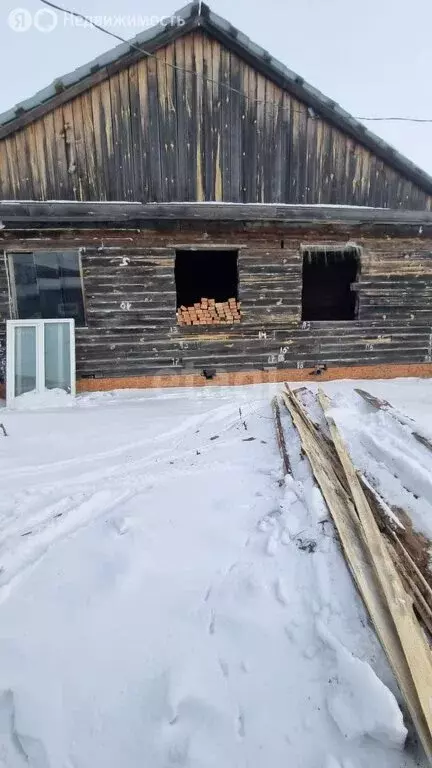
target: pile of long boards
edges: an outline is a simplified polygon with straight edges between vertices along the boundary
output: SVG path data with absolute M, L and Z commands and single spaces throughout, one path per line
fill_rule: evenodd
M 177 311 L 177 320 L 179 325 L 206 325 L 229 324 L 240 323 L 241 316 L 240 312 L 242 303 L 233 297 L 223 302 L 218 302 L 214 299 L 202 298 L 192 306 L 187 306 L 181 305 Z
M 432 654 L 429 641 L 432 628 L 432 591 L 430 585 L 405 547 L 402 539 L 385 513 L 385 503 L 356 470 L 340 432 L 330 412 L 331 402 L 323 391 L 319 390 L 318 397 L 331 437 L 317 424 L 311 420 L 298 395 L 286 385 L 281 397 L 300 436 L 303 451 L 307 457 L 337 529 L 345 558 L 395 676 L 428 759 L 432 764 Z M 279 445 L 282 440 L 280 418 L 275 418 Z M 288 457 L 282 453 L 286 470 Z M 275 417 L 280 409 L 277 405 Z

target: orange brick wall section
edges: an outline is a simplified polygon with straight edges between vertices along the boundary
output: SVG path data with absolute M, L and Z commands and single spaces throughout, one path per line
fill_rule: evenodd
M 228 373 L 219 373 L 213 379 L 209 380 L 198 374 L 120 377 L 77 380 L 77 392 L 100 391 L 131 388 L 133 389 L 183 387 L 226 386 L 237 386 L 262 383 L 275 383 L 285 381 L 325 381 L 345 379 L 389 379 L 404 377 L 432 378 L 432 362 L 421 364 L 402 364 L 338 367 L 334 367 L 322 372 L 319 376 L 313 375 L 314 369 L 285 369 L 270 371 L 243 371 Z M 4 384 L 0 384 L 0 398 L 4 398 L 6 393 Z
M 243 371 L 227 373 L 219 373 L 209 381 L 199 374 L 174 375 L 137 376 L 118 378 L 82 379 L 77 381 L 77 392 L 133 388 L 201 387 L 206 386 L 236 386 L 263 383 L 275 383 L 285 381 L 326 381 L 340 379 L 390 379 L 400 377 L 416 377 L 425 378 L 432 377 L 432 363 L 422 364 L 404 364 L 334 367 L 322 372 L 319 376 L 313 375 L 314 369 L 283 369 L 271 371 Z

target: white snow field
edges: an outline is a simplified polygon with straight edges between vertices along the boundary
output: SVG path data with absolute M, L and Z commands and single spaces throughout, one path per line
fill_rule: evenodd
M 354 587 L 326 510 L 287 414 L 283 415 L 294 473 L 283 482 L 272 417 L 271 396 L 279 387 L 252 387 L 118 392 L 80 396 L 73 405 L 0 411 L 8 437 L 0 437 L 0 765 L 9 768 L 407 768 L 426 764 L 404 710 L 395 681 Z M 401 503 L 426 532 L 432 532 L 432 455 L 387 414 L 375 412 L 352 391 L 357 385 L 385 398 L 431 432 L 432 384 L 415 380 L 387 382 L 334 382 L 324 387 L 336 404 L 334 411 L 360 467 L 392 503 Z

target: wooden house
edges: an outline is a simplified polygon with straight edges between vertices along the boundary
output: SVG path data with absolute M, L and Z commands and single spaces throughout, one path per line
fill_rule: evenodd
M 0 118 L 0 235 L 3 251 L 0 261 L 0 381 L 5 379 L 6 319 L 74 318 L 78 388 L 271 381 L 317 373 L 324 377 L 430 375 L 432 348 L 432 179 L 331 101 L 202 4 L 190 4 L 172 18 L 65 77 Z

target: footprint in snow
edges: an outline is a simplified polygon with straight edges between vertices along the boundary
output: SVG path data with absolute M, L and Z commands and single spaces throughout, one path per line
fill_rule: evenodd
M 286 607 L 289 603 L 289 599 L 287 590 L 285 585 L 282 579 L 278 578 L 274 585 L 274 592 L 276 600 L 282 605 Z
M 219 658 L 219 663 L 222 673 L 225 678 L 229 678 L 229 666 L 227 662 L 223 659 Z
M 185 738 L 182 742 L 178 742 L 174 744 L 169 748 L 168 755 L 169 764 L 177 766 L 183 766 L 187 765 L 189 761 L 189 757 L 190 743 L 189 738 Z
M 284 630 L 286 636 L 288 641 L 295 644 L 297 643 L 298 635 L 297 628 L 293 621 L 290 625 L 285 625 Z
M 109 522 L 114 529 L 118 535 L 122 536 L 130 530 L 131 526 L 131 520 L 128 518 L 117 517 L 119 518 L 114 518 Z
M 238 729 L 238 735 L 242 738 L 244 738 L 246 734 L 245 723 L 245 719 L 243 711 L 240 709 L 239 711 L 237 723 Z
M 208 629 L 210 635 L 214 635 L 215 631 L 216 617 L 214 611 L 212 611 L 211 616 L 211 620 L 209 624 Z
M 212 591 L 212 587 L 210 586 L 207 591 L 204 597 L 204 602 L 208 602 L 209 599 L 211 595 Z
M 274 556 L 277 550 L 278 544 L 278 540 L 276 536 L 273 533 L 269 536 L 266 547 L 266 551 L 267 555 L 272 556 Z
M 49 760 L 42 740 L 23 734 L 17 730 L 16 719 L 16 714 L 14 694 L 12 690 L 4 690 L 0 692 L 0 755 L 1 765 L 8 766 L 15 768 L 25 768 L 25 766 L 32 765 L 42 768 L 49 768 Z
M 312 718 L 308 715 L 306 715 L 303 719 L 303 729 L 309 732 L 313 730 L 314 728 Z
M 316 656 L 318 652 L 318 648 L 317 646 L 312 644 L 308 646 L 304 649 L 303 654 L 306 659 L 312 659 Z

